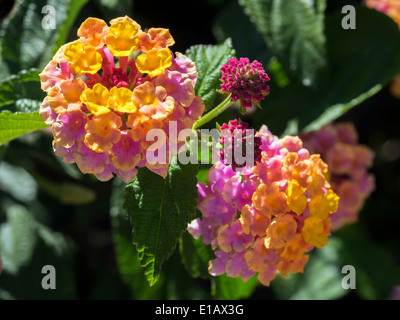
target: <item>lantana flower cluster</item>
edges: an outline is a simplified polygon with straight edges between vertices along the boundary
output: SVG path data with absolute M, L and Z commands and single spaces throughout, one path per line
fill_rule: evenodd
M 193 92 L 197 77 L 196 64 L 181 53 L 173 54 L 169 48 L 175 42 L 168 29 L 158 28 L 151 28 L 146 32 L 141 29 L 140 24 L 126 16 L 111 20 L 109 25 L 101 19 L 89 18 L 82 23 L 77 32 L 79 39 L 62 46 L 40 75 L 41 87 L 47 94 L 40 108 L 40 113 L 45 123 L 51 126 L 54 137 L 53 146 L 56 155 L 62 157 L 66 163 L 75 163 L 83 173 L 93 174 L 101 181 L 110 180 L 115 174 L 126 182 L 132 181 L 137 172 L 136 167 L 145 167 L 165 178 L 167 172 L 170 158 L 184 143 L 184 137 L 179 140 L 170 136 L 169 123 L 176 120 L 176 131 L 192 127 L 194 122 L 199 119 L 204 110 L 203 100 Z M 166 163 L 150 163 L 146 158 L 147 149 L 155 152 L 166 143 L 168 152 Z M 146 141 L 146 135 L 152 129 L 159 129 L 165 132 L 166 141 L 156 141 Z
M 252 62 L 247 58 L 240 58 L 239 60 L 235 58 L 232 58 L 227 61 L 229 62 L 221 67 L 222 74 L 221 81 L 221 91 L 226 92 L 231 94 L 231 99 L 235 102 L 239 100 L 242 108 L 251 108 L 253 103 L 260 107 L 260 102 L 265 96 L 269 94 L 269 87 L 265 82 L 271 80 L 264 70 L 261 63 L 255 60 Z
M 245 166 L 238 170 L 233 170 L 231 165 L 227 165 L 223 159 L 215 163 L 208 173 L 207 179 L 208 183 L 198 183 L 199 194 L 198 207 L 203 217 L 193 220 L 188 227 L 189 232 L 196 238 L 201 236 L 204 243 L 211 246 L 216 256 L 209 264 L 209 271 L 212 276 L 226 273 L 229 277 L 240 277 L 245 281 L 257 273 L 258 280 L 267 287 L 278 271 L 283 274 L 303 272 L 303 269 L 309 258 L 308 252 L 315 247 L 321 248 L 327 244 L 331 223 L 330 216 L 337 210 L 339 198 L 332 189 L 327 179 L 328 167 L 317 154 L 311 154 L 303 145 L 300 137 L 288 136 L 278 140 L 264 125 L 256 135 L 261 141 L 256 151 L 261 155 L 253 167 Z M 235 126 L 238 122 L 230 122 L 228 126 Z
M 333 190 L 337 193 L 340 198 L 339 206 L 337 212 L 331 215 L 332 224 L 331 229 L 336 230 L 340 228 L 344 225 L 356 222 L 360 211 L 363 207 L 366 200 L 375 188 L 374 177 L 368 170 L 372 167 L 374 154 L 370 148 L 364 145 L 358 144 L 358 134 L 353 124 L 345 122 L 327 125 L 316 131 L 301 135 L 304 146 L 311 152 L 320 154 L 322 159 L 328 164 L 329 172 L 329 181 Z

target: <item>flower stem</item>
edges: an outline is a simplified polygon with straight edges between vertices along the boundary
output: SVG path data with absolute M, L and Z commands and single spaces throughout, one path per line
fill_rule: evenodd
M 202 117 L 197 121 L 194 124 L 193 129 L 195 130 L 199 128 L 219 115 L 233 104 L 234 102 L 231 98 L 231 93 L 229 96 L 216 107 Z

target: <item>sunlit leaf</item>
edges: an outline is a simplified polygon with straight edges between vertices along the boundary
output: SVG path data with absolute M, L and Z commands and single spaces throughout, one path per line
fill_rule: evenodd
M 189 48 L 185 54 L 187 56 L 196 63 L 198 74 L 195 90 L 196 94 L 201 96 L 206 106 L 206 110 L 211 108 L 214 100 L 217 94 L 215 90 L 220 89 L 220 83 L 221 73 L 220 69 L 222 65 L 227 63 L 227 60 L 235 56 L 235 51 L 229 38 L 222 45 L 196 45 Z
M 256 287 L 260 285 L 260 284 L 256 276 L 254 276 L 245 282 L 239 277 L 235 278 L 231 278 L 225 275 L 220 275 L 212 279 L 212 294 L 215 299 L 222 300 L 230 300 L 245 299 L 250 297 L 254 291 Z
M 325 1 L 318 1 L 317 5 L 314 1 L 292 0 L 291 1 L 281 0 L 240 0 L 239 3 L 244 7 L 246 12 L 263 37 L 269 49 L 282 63 L 284 67 L 288 71 L 295 75 L 303 85 L 308 86 L 319 87 L 321 79 L 325 79 L 327 59 L 326 58 L 324 28 L 324 19 Z
M 0 110 L 8 110 L 14 112 L 21 112 L 30 113 L 39 111 L 40 104 L 45 96 L 44 92 L 40 88 L 39 70 L 35 69 L 23 70 L 14 75 L 0 81 Z
M 0 145 L 1 145 L 11 140 L 28 133 L 37 130 L 42 129 L 47 127 L 40 116 L 38 112 L 30 113 L 22 113 L 0 112 Z
M 145 168 L 140 170 L 136 178 L 126 187 L 125 206 L 133 227 L 133 242 L 135 243 L 141 264 L 144 269 L 147 280 L 152 286 L 158 279 L 162 265 L 173 252 L 182 233 L 186 229 L 189 222 L 194 218 L 197 201 L 197 192 L 196 181 L 197 165 L 183 165 L 179 164 L 170 164 L 167 177 L 165 179 Z

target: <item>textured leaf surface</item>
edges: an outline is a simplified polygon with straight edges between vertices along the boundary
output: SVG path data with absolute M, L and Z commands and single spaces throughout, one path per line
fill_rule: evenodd
M 260 284 L 256 276 L 254 276 L 245 282 L 239 277 L 235 278 L 231 278 L 225 275 L 221 275 L 212 279 L 212 294 L 215 299 L 224 300 L 232 300 L 245 299 L 250 297 L 254 291 L 256 287 L 260 285 Z
M 210 276 L 208 272 L 209 261 L 215 258 L 214 254 L 210 247 L 204 244 L 201 237 L 198 239 L 194 239 L 187 231 L 181 237 L 179 246 L 182 262 L 186 269 L 192 277 L 196 278 L 199 277 L 206 279 L 208 279 Z
M 241 4 L 263 37 L 268 47 L 291 73 L 295 75 L 305 86 L 317 86 L 319 81 L 325 76 L 326 58 L 324 28 L 324 17 L 325 1 L 281 0 L 239 0 Z
M 158 279 L 162 265 L 173 252 L 180 236 L 194 216 L 197 203 L 197 192 L 196 181 L 197 165 L 190 165 L 170 164 L 169 171 L 165 179 L 153 173 L 146 168 L 141 169 L 135 179 L 126 187 L 125 202 L 125 208 L 127 211 L 133 227 L 133 241 L 136 246 L 141 264 L 144 269 L 146 278 L 152 286 Z
M 314 130 L 336 119 L 363 101 L 376 93 L 392 79 L 400 70 L 400 30 L 394 21 L 382 13 L 363 7 L 356 7 L 357 13 L 357 30 L 343 30 L 341 26 L 343 15 L 339 12 L 331 13 L 326 19 L 327 50 L 329 66 L 329 79 L 321 90 L 315 90 L 300 83 L 292 80 L 289 85 L 283 88 L 271 85 L 270 95 L 262 102 L 263 110 L 259 110 L 259 116 L 255 120 L 258 128 L 261 124 L 266 124 L 276 134 L 288 133 L 295 134 L 300 131 Z M 287 129 L 291 125 L 291 131 Z
M 40 104 L 46 94 L 40 88 L 39 70 L 35 69 L 31 69 L 29 70 L 23 70 L 18 73 L 0 81 L 0 110 L 4 110 L 6 109 L 13 112 L 25 112 L 27 113 L 39 111 Z
M 38 112 L 30 113 L 22 113 L 0 112 L 0 145 L 27 133 L 37 130 L 42 129 L 47 127 L 40 116 Z
M 35 247 L 36 241 L 35 222 L 32 217 L 27 214 L 25 210 L 21 209 L 22 207 L 15 206 L 9 210 L 8 217 L 8 223 L 0 226 L 0 244 L 4 266 L 4 270 L 12 274 L 17 274 L 19 269 L 30 261 L 32 255 Z
M 196 45 L 189 48 L 185 54 L 187 56 L 196 63 L 198 73 L 198 77 L 195 88 L 195 94 L 201 96 L 205 104 L 207 110 L 211 108 L 216 95 L 216 90 L 220 88 L 221 68 L 223 64 L 227 63 L 227 60 L 235 56 L 235 51 L 232 46 L 231 40 L 227 39 L 223 44 L 217 45 Z
M 154 286 L 150 287 L 143 273 L 143 269 L 141 265 L 135 248 L 132 243 L 132 227 L 127 215 L 123 207 L 124 203 L 125 185 L 122 181 L 114 178 L 113 185 L 113 189 L 111 197 L 111 207 L 110 213 L 113 237 L 114 246 L 119 272 L 124 283 L 130 288 L 131 294 L 133 299 L 161 299 L 162 295 L 161 288 L 164 282 L 164 277 L 161 276 L 159 280 Z
M 72 0 L 68 1 L 60 0 L 18 0 L 12 14 L 5 20 L 1 26 L 2 37 L 0 39 L 0 75 L 4 77 L 12 74 L 16 74 L 20 70 L 36 67 L 41 69 L 48 63 L 58 47 L 65 43 L 70 29 L 80 10 L 87 0 Z M 53 7 L 55 15 L 55 28 L 49 28 L 46 23 L 52 12 L 42 9 L 48 5 Z M 43 21 L 45 28 L 41 25 Z

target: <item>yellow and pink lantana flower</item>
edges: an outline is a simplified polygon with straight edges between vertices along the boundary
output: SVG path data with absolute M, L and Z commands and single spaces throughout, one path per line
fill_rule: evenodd
M 181 53 L 174 53 L 168 48 L 175 43 L 168 29 L 158 28 L 151 28 L 146 32 L 141 29 L 140 24 L 126 16 L 111 20 L 109 25 L 101 19 L 89 18 L 82 23 L 77 32 L 78 39 L 62 46 L 40 74 L 41 87 L 47 94 L 40 108 L 40 113 L 46 124 L 51 125 L 54 137 L 53 146 L 56 155 L 62 157 L 65 163 L 75 163 L 83 173 L 94 174 L 100 181 L 110 180 L 115 174 L 125 182 L 129 182 L 137 175 L 137 167 L 145 167 L 165 178 L 171 157 L 184 145 L 186 137 L 174 142 L 174 148 L 169 148 L 169 121 L 176 121 L 180 129 L 192 128 L 194 122 L 200 118 L 204 110 L 204 104 L 201 98 L 195 95 L 194 87 L 197 79 L 197 72 L 195 63 Z M 147 133 L 153 129 L 163 130 L 166 137 L 165 141 L 167 153 L 166 163 L 150 163 L 146 158 L 146 150 L 154 143 L 146 141 Z
M 207 176 L 208 183 L 198 183 L 199 194 L 198 207 L 202 214 L 201 218 L 193 220 L 189 225 L 188 230 L 196 238 L 202 236 L 203 243 L 212 245 L 216 258 L 209 263 L 209 271 L 212 276 L 226 273 L 229 277 L 240 277 L 245 281 L 255 274 L 261 283 L 268 286 L 278 271 L 283 274 L 302 272 L 309 258 L 308 252 L 315 247 L 322 248 L 327 244 L 331 225 L 331 217 L 338 209 L 339 198 L 332 189 L 328 179 L 328 167 L 318 154 L 312 154 L 304 148 L 300 137 L 288 136 L 278 140 L 264 125 L 255 135 L 253 144 L 255 164 L 250 166 L 242 166 L 227 164 L 225 160 L 226 153 L 221 153 L 221 160 L 214 164 Z M 233 119 L 228 125 L 220 126 L 233 132 L 236 128 L 243 137 L 243 129 L 248 130 L 248 126 Z M 228 140 L 224 139 L 222 145 Z

